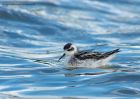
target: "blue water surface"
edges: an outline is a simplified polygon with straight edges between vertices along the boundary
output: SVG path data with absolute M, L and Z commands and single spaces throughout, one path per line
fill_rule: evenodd
M 9 1 L 5 0 L 1 0 L 0 3 L 0 97 L 3 99 L 63 99 L 90 99 L 107 98 L 105 99 L 114 98 L 125 98 L 129 99 L 140 98 L 140 6 L 139 8 L 140 2 L 139 0 L 37 0 L 19 1 L 11 0 Z M 106 68 L 78 68 L 74 69 L 68 68 L 63 64 L 64 59 L 60 62 L 57 61 L 63 52 L 63 45 L 69 42 L 73 43 L 83 50 L 86 49 L 90 49 L 100 51 L 108 51 L 116 48 L 120 48 L 121 52 L 113 59 L 110 66 Z

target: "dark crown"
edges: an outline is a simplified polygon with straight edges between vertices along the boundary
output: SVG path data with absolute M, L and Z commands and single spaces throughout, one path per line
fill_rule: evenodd
M 70 48 L 72 44 L 71 43 L 67 43 L 64 47 L 64 51 L 65 50 Z

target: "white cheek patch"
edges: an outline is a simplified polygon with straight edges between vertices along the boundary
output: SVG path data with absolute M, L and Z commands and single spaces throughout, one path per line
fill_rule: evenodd
M 74 51 L 65 51 L 66 56 L 67 55 L 71 55 L 69 56 L 74 55 Z

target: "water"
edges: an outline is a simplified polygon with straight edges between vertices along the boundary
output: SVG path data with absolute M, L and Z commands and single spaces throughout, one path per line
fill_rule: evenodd
M 45 98 L 50 99 L 54 98 L 59 99 L 69 99 L 73 98 L 78 99 L 85 98 L 89 99 L 106 97 L 107 98 L 113 98 L 117 97 L 124 98 L 140 98 L 140 7 L 139 9 L 140 1 L 138 0 L 66 0 L 45 0 L 24 1 L 18 2 L 2 0 L 0 2 L 0 97 L 3 99 L 36 99 Z M 69 42 L 71 42 L 75 44 L 81 48 L 79 49 L 92 49 L 100 51 L 108 51 L 119 47 L 121 51 L 111 63 L 111 67 L 107 68 L 98 68 L 94 69 L 88 68 L 84 68 L 70 69 L 63 65 L 63 61 L 57 62 L 58 58 L 62 55 L 63 51 L 63 45 Z

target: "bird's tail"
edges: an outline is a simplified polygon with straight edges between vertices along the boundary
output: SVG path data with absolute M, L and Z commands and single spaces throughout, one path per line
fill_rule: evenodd
M 116 53 L 120 52 L 120 49 L 115 49 L 115 50 L 104 53 L 104 57 L 107 57 Z

